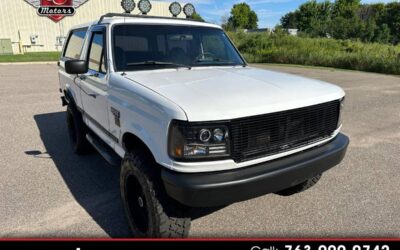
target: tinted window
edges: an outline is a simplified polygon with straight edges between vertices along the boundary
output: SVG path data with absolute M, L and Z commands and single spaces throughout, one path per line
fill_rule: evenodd
M 89 69 L 100 72 L 106 72 L 105 62 L 104 57 L 104 44 L 103 33 L 97 32 L 93 34 L 90 46 L 88 62 L 89 60 Z
M 207 35 L 203 36 L 202 41 L 203 46 L 204 54 L 205 57 L 209 56 L 219 58 L 227 58 L 224 42 L 221 36 L 214 34 L 210 34 L 212 35 Z
M 138 25 L 126 24 L 116 26 L 113 30 L 113 42 L 114 60 L 117 71 L 121 71 L 138 70 L 165 67 L 177 67 L 177 65 L 170 64 L 181 64 L 196 67 L 194 66 L 243 65 L 243 61 L 223 31 L 215 28 L 186 26 L 156 25 Z M 156 64 L 150 64 L 144 65 L 140 63 L 154 61 L 159 62 Z
M 122 48 L 124 51 L 129 52 L 135 51 L 140 52 L 148 51 L 149 49 L 149 43 L 147 38 L 146 37 L 136 36 L 116 36 L 115 42 L 115 46 L 119 48 Z M 131 46 L 134 45 L 136 46 Z
M 73 59 L 80 59 L 82 48 L 84 43 L 84 39 L 86 35 L 86 29 L 82 30 L 78 30 L 74 31 L 73 30 L 68 40 L 67 46 L 65 51 L 64 56 L 65 57 Z

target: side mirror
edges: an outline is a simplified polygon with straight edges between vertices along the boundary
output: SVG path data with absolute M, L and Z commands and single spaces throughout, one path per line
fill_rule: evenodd
M 88 65 L 86 61 L 82 60 L 69 60 L 65 62 L 65 71 L 69 74 L 77 75 L 80 74 L 84 74 L 88 72 Z

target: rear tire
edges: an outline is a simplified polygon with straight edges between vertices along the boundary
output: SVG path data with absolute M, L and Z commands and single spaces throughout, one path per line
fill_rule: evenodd
M 180 204 L 168 196 L 165 190 L 161 179 L 159 166 L 156 164 L 150 155 L 140 152 L 127 153 L 122 162 L 120 185 L 123 203 L 130 227 L 135 237 L 146 238 L 184 238 L 188 237 L 191 221 L 190 217 L 186 215 L 188 208 Z
M 83 122 L 81 113 L 79 112 L 73 104 L 69 104 L 67 108 L 67 123 L 70 141 L 73 147 L 74 152 L 79 155 L 82 155 L 87 153 L 91 151 L 92 148 L 90 144 L 86 139 L 86 135 L 89 131 L 85 123 Z
M 283 190 L 275 193 L 278 195 L 283 196 L 288 196 L 295 195 L 295 194 L 303 192 L 311 188 L 318 183 L 322 176 L 322 174 L 320 175 L 318 175 L 299 184 L 289 188 Z

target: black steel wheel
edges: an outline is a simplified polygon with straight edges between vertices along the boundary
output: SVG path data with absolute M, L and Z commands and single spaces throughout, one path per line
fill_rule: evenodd
M 127 193 L 126 197 L 128 206 L 128 212 L 132 218 L 138 231 L 142 235 L 146 234 L 149 228 L 149 217 L 148 213 L 149 213 L 146 200 L 144 194 L 142 187 L 138 179 L 132 174 L 131 174 L 126 177 L 125 188 Z
M 160 168 L 149 154 L 138 152 L 128 152 L 122 161 L 120 184 L 122 199 L 129 225 L 135 237 L 144 238 L 184 238 L 188 236 L 191 220 L 187 213 L 188 208 L 180 204 L 168 196 L 164 188 L 160 175 Z

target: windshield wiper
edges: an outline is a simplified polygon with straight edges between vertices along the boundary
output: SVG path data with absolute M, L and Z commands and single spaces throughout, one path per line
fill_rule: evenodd
M 231 63 L 233 62 L 229 60 L 225 60 L 220 58 L 213 58 L 209 59 L 198 59 L 197 62 L 220 62 L 227 63 Z
M 244 67 L 247 65 L 243 64 L 236 64 L 232 61 L 230 60 L 226 60 L 219 58 L 215 58 L 213 59 L 209 59 L 211 60 L 205 59 L 200 59 L 196 61 L 199 63 L 212 62 L 216 62 L 219 64 L 211 64 L 209 65 L 215 66 L 219 66 L 224 63 L 229 65 L 230 66 L 235 66 L 233 67 L 240 66 L 244 66 Z
M 175 63 L 171 62 L 151 61 L 144 61 L 142 62 L 128 63 L 127 66 L 146 66 L 163 65 L 173 66 L 187 68 L 190 70 L 192 69 L 192 67 L 184 64 Z

